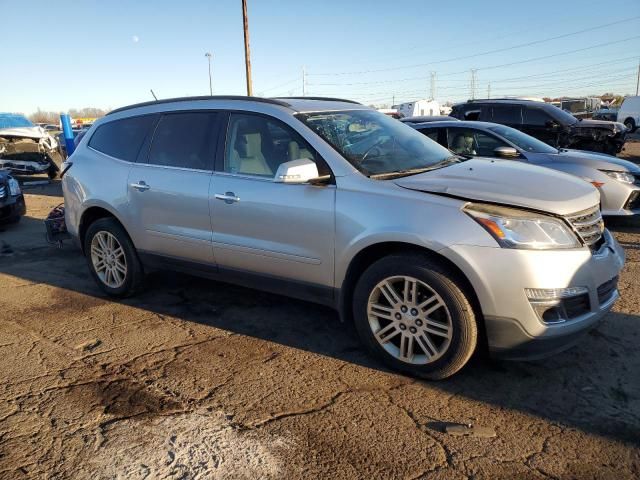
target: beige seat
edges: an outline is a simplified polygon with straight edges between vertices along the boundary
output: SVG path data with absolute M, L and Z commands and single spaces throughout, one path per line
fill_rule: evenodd
M 268 165 L 262 152 L 262 137 L 260 133 L 253 133 L 239 134 L 236 130 L 236 140 L 234 143 L 234 147 L 231 153 L 231 171 L 244 174 L 268 176 L 273 176 L 274 174 Z
M 309 150 L 305 148 L 300 148 L 299 144 L 295 141 L 290 141 L 288 145 L 288 160 L 296 160 L 305 158 L 313 160 L 313 156 Z
M 466 133 L 457 134 L 452 143 L 451 150 L 455 153 L 465 155 L 476 155 L 476 152 L 473 147 L 474 141 L 473 136 Z

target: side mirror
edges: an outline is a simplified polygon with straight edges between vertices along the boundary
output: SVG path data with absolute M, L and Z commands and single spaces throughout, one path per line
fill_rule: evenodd
M 494 154 L 498 157 L 508 159 L 518 158 L 520 156 L 519 152 L 515 148 L 506 146 L 502 146 L 494 149 Z
M 292 160 L 281 164 L 278 168 L 273 181 L 277 183 L 302 184 L 307 183 L 311 180 L 317 178 L 319 175 L 318 169 L 316 163 L 308 159 L 304 158 L 302 159 Z

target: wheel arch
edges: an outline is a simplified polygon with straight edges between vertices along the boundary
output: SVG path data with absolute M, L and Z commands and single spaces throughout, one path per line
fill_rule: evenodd
M 441 263 L 451 270 L 464 293 L 468 295 L 469 301 L 473 308 L 482 342 L 486 344 L 486 332 L 479 300 L 471 282 L 461 269 L 452 261 L 443 255 L 431 249 L 406 242 L 387 241 L 369 245 L 358 252 L 351 261 L 339 291 L 338 308 L 342 321 L 353 321 L 353 316 L 351 306 L 356 283 L 364 271 L 377 260 L 390 255 L 401 253 L 418 253 Z
M 109 208 L 102 205 L 92 205 L 84 210 L 79 223 L 78 236 L 81 250 L 84 252 L 84 242 L 86 233 L 89 226 L 97 220 L 103 218 L 113 218 L 120 224 L 131 240 L 131 236 L 121 219 Z

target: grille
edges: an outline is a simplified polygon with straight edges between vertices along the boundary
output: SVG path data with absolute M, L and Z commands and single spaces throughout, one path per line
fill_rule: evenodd
M 597 247 L 604 231 L 604 223 L 598 206 L 593 207 L 593 208 L 564 217 L 573 227 L 585 244 L 592 248 Z
M 617 287 L 618 278 L 617 276 L 612 279 L 604 283 L 598 287 L 597 292 L 600 305 L 604 303 L 610 299 Z
M 4 198 L 7 194 L 7 190 L 5 186 L 4 185 L 0 185 L 0 198 Z

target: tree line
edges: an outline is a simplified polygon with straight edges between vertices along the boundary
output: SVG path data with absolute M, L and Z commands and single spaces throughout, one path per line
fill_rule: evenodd
M 39 109 L 27 117 L 34 123 L 40 123 L 59 124 L 60 112 L 46 111 Z M 78 109 L 70 109 L 67 113 L 73 118 L 99 118 L 106 115 L 107 111 L 99 108 L 89 107 Z

